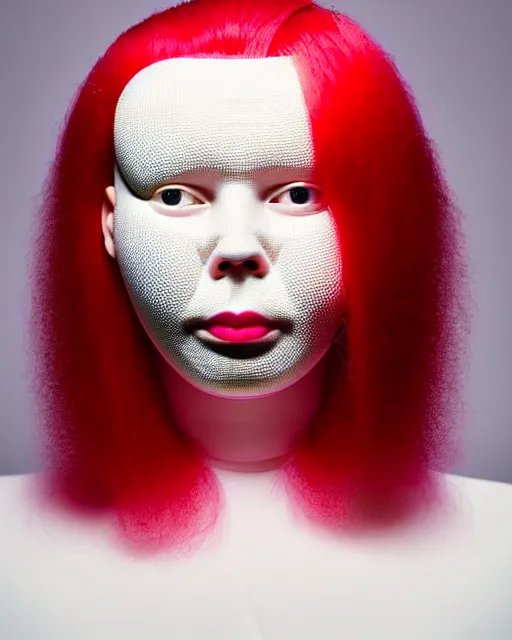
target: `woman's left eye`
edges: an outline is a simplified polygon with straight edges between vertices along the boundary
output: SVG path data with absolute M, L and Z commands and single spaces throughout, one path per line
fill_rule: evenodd
M 268 202 L 274 204 L 279 204 L 287 206 L 316 205 L 320 203 L 320 194 L 318 190 L 310 186 L 298 185 L 289 188 L 272 197 Z

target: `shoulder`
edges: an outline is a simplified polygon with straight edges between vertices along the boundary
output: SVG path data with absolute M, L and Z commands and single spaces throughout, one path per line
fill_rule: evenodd
M 80 519 L 54 509 L 47 503 L 38 500 L 41 476 L 21 476 L 0 477 L 0 610 L 0 638 L 118 638 L 160 637 L 164 638 L 209 637 L 244 638 L 247 623 L 243 609 L 239 612 L 233 605 L 240 597 L 226 569 L 225 553 L 214 549 L 196 557 L 133 557 L 121 551 L 113 536 L 109 517 L 97 520 Z M 76 628 L 82 629 L 77 637 Z
M 318 637 L 318 630 L 323 626 L 326 632 L 322 637 L 373 637 L 458 639 L 512 637 L 512 613 L 509 600 L 512 582 L 512 485 L 451 475 L 440 474 L 439 479 L 444 489 L 445 499 L 439 511 L 400 529 L 358 537 L 325 536 L 321 532 L 270 520 L 248 535 L 244 563 L 254 599 L 265 613 L 268 626 L 276 630 L 276 637 Z
M 5 507 L 10 502 L 12 497 L 15 496 L 21 492 L 26 492 L 27 488 L 36 477 L 37 479 L 37 474 L 29 474 L 25 475 L 14 475 L 0 476 L 0 506 Z
M 512 532 L 512 484 L 501 482 L 470 478 L 452 475 L 444 475 L 443 478 L 448 496 L 455 509 L 461 513 L 465 513 L 470 522 L 481 531 L 492 530 L 499 524 L 502 531 Z

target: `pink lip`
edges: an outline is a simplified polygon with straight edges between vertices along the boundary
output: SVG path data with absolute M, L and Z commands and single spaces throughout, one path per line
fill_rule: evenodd
M 259 325 L 255 325 L 248 327 L 237 328 L 224 325 L 212 325 L 208 327 L 209 333 L 220 340 L 232 342 L 244 342 L 258 339 L 263 337 L 270 332 L 269 328 Z
M 264 326 L 269 326 L 274 323 L 264 316 L 252 311 L 246 311 L 239 314 L 236 314 L 232 312 L 223 312 L 210 317 L 206 321 L 206 326 L 215 325 L 223 325 L 237 328 L 257 325 Z
M 260 339 L 274 329 L 278 328 L 279 324 L 255 312 L 247 311 L 239 314 L 229 312 L 223 312 L 207 319 L 202 326 L 212 335 L 218 339 L 229 342 L 245 342 Z

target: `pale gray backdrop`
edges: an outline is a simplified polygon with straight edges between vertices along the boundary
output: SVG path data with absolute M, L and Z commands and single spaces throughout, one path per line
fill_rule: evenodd
M 512 0 L 339 0 L 330 5 L 353 16 L 394 55 L 401 70 L 413 88 L 429 132 L 439 146 L 447 174 L 466 216 L 478 308 L 473 339 L 473 355 L 467 392 L 469 413 L 464 433 L 465 459 L 454 471 L 463 475 L 512 482 L 512 291 L 512 269 L 510 196 L 512 153 L 511 46 Z M 2 301 L 0 320 L 0 409 L 0 474 L 24 473 L 41 468 L 35 440 L 25 369 L 23 342 L 24 305 L 27 298 L 25 269 L 30 216 L 38 204 L 39 192 L 54 151 L 57 134 L 71 97 L 96 60 L 119 33 L 151 13 L 168 5 L 152 0 L 3 0 L 0 12 L 0 169 L 1 197 L 0 270 Z

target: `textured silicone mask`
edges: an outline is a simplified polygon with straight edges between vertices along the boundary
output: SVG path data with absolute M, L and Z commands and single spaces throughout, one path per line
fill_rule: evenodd
M 313 172 L 314 154 L 308 114 L 296 69 L 290 57 L 256 59 L 217 59 L 177 58 L 156 63 L 140 71 L 124 89 L 116 109 L 114 136 L 116 150 L 114 233 L 116 255 L 126 287 L 139 318 L 160 354 L 187 380 L 203 390 L 223 396 L 247 397 L 273 393 L 293 383 L 309 372 L 329 348 L 341 320 L 342 302 L 341 260 L 335 226 L 327 205 L 319 199 L 303 203 L 293 203 L 285 187 L 297 183 L 305 185 L 299 196 L 305 196 Z M 217 339 L 196 324 L 225 311 L 253 311 L 278 324 L 266 337 L 241 344 Z M 279 203 L 270 197 L 283 188 Z M 162 199 L 163 189 L 171 189 L 166 202 Z

